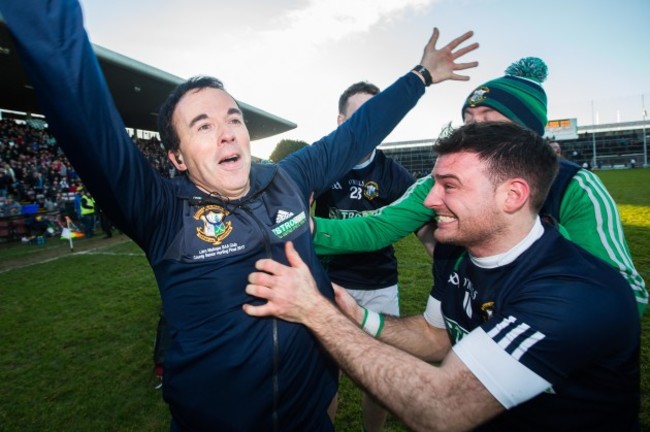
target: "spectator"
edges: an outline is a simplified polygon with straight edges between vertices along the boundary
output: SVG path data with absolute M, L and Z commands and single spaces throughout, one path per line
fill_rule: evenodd
M 556 141 L 551 141 L 549 144 L 553 150 L 557 157 L 562 157 L 562 153 L 560 144 Z
M 91 238 L 94 236 L 94 232 L 96 220 L 95 201 L 90 192 L 85 187 L 81 187 L 77 190 L 80 196 L 80 215 L 82 223 L 84 227 L 84 236 L 87 238 Z
M 56 212 L 58 213 L 58 206 L 56 198 L 53 198 L 49 196 L 45 197 L 43 208 L 44 207 L 45 211 L 49 213 Z
M 6 197 L 8 193 L 14 182 L 13 171 L 11 167 L 8 163 L 4 162 L 4 163 L 0 162 L 0 166 L 3 168 L 0 168 L 0 197 Z
M 2 212 L 1 216 L 6 217 L 17 216 L 21 215 L 22 205 L 18 202 L 14 200 L 13 196 L 9 195 L 5 198 L 4 206 L 0 210 Z
M 63 192 L 69 192 L 70 190 L 70 185 L 69 185 L 66 177 L 62 177 L 62 178 L 59 184 L 60 190 Z
M 340 288 L 336 294 L 337 303 L 351 320 L 315 290 L 311 272 L 289 242 L 286 249 L 289 266 L 270 259 L 259 260 L 245 292 L 269 301 L 265 304 L 243 306 L 251 316 L 271 315 L 308 326 L 347 374 L 370 391 L 413 430 L 525 430 L 638 431 L 640 325 L 634 298 L 621 273 L 563 237 L 552 224 L 541 223 L 539 213 L 557 170 L 557 158 L 542 137 L 515 124 L 487 122 L 465 125 L 435 144 L 438 155 L 432 174 L 436 180 L 424 203 L 438 213 L 435 232 L 434 287 L 423 315 L 404 318 L 384 317 L 361 308 Z M 383 344 L 360 331 L 359 327 L 394 347 Z

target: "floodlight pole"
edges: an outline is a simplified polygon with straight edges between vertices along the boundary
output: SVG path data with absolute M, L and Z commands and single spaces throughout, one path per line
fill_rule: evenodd
M 645 128 L 647 113 L 647 112 L 645 108 L 644 101 L 644 96 L 645 95 L 641 94 L 642 110 L 642 120 L 643 142 L 643 147 L 644 161 L 643 166 L 648 168 L 647 148 L 646 126 Z
M 591 103 L 592 113 L 592 150 L 593 154 L 592 169 L 597 166 L 596 145 L 596 129 L 594 117 L 594 102 L 592 99 Z

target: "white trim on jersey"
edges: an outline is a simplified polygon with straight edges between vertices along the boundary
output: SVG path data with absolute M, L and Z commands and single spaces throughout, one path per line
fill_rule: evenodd
M 423 315 L 428 324 L 433 327 L 441 329 L 445 329 L 446 327 L 444 319 L 441 308 L 441 302 L 430 295 L 427 302 L 426 308 Z
M 643 304 L 648 304 L 648 297 L 645 293 L 645 282 L 635 267 L 631 256 L 625 245 L 625 240 L 622 225 L 618 208 L 598 176 L 590 171 L 582 169 L 578 171 L 572 180 L 578 183 L 579 187 L 584 190 L 593 205 L 596 224 L 596 233 L 609 258 L 617 267 L 620 272 L 632 286 L 637 302 Z M 607 215 L 607 225 L 603 219 L 601 202 Z
M 365 161 L 359 164 L 356 165 L 351 169 L 356 170 L 362 169 L 364 168 L 371 164 L 374 160 L 376 153 L 376 149 L 373 149 L 373 150 L 369 158 Z
M 452 348 L 455 353 L 492 395 L 507 409 L 514 407 L 538 395 L 551 387 L 550 383 L 515 359 L 493 340 L 483 329 L 479 327 L 472 331 L 456 344 Z
M 476 266 L 487 269 L 500 267 L 512 263 L 545 233 L 539 216 L 537 216 L 534 224 L 529 233 L 517 244 L 507 251 L 497 255 L 486 257 L 475 257 L 469 254 L 470 259 Z

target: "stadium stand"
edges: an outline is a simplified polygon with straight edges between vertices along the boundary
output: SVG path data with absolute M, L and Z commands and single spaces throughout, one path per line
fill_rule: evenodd
M 645 129 L 642 121 L 578 127 L 577 138 L 571 139 L 557 139 L 561 144 L 564 157 L 582 166 L 585 162 L 590 168 L 603 169 L 629 168 L 643 166 L 647 156 L 647 151 L 644 147 L 643 135 L 650 132 L 650 121 L 645 121 Z M 386 155 L 398 161 L 416 177 L 420 177 L 429 174 L 435 161 L 435 155 L 431 149 L 436 139 L 425 139 L 427 140 L 394 142 L 383 143 L 379 148 L 383 150 Z M 596 166 L 591 167 L 594 163 L 594 148 L 595 146 Z M 650 141 L 650 137 L 646 137 L 646 144 Z
M 56 219 L 67 216 L 74 220 L 79 219 L 75 205 L 75 195 L 81 183 L 76 173 L 54 139 L 50 135 L 44 122 L 29 122 L 24 119 L 5 118 L 0 121 L 0 241 L 18 240 L 44 234 L 43 228 L 54 228 L 46 233 L 53 236 L 58 234 Z M 151 163 L 164 176 L 174 176 L 175 172 L 157 138 L 153 137 L 149 139 L 134 138 L 134 143 Z

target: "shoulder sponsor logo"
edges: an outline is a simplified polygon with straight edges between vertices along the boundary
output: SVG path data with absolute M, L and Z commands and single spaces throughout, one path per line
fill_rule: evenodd
M 277 224 L 285 221 L 290 218 L 294 216 L 294 213 L 289 211 L 279 210 L 276 216 L 275 223 Z
M 220 245 L 226 237 L 228 237 L 232 231 L 232 223 L 229 221 L 223 221 L 229 212 L 221 207 L 216 205 L 209 205 L 201 208 L 194 214 L 194 219 L 203 222 L 201 226 L 196 227 L 196 234 L 199 239 L 214 245 Z
M 307 219 L 305 212 L 304 211 L 299 214 L 284 222 L 280 225 L 272 229 L 272 232 L 279 238 L 283 238 L 287 236 L 304 225 Z

